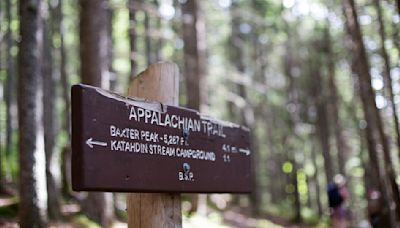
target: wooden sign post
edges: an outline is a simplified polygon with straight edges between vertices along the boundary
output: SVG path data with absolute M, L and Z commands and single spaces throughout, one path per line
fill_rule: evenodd
M 127 198 L 128 216 L 128 228 L 145 227 L 182 227 L 181 208 L 181 199 L 179 193 L 129 193 Z M 128 95 L 132 97 L 138 97 L 161 102 L 170 105 L 178 105 L 179 101 L 179 70 L 176 64 L 168 63 L 160 63 L 158 64 L 152 65 L 145 71 L 137 76 L 130 86 Z
M 151 66 L 137 77 L 130 86 L 129 97 L 124 97 L 95 87 L 84 85 L 73 85 L 72 90 L 72 186 L 75 191 L 137 192 L 128 195 L 128 203 L 129 227 L 181 227 L 180 197 L 179 193 L 185 192 L 204 193 L 250 193 L 252 178 L 250 141 L 248 129 L 234 124 L 214 119 L 189 109 L 178 107 L 179 83 L 179 74 L 177 66 L 171 63 L 158 63 Z

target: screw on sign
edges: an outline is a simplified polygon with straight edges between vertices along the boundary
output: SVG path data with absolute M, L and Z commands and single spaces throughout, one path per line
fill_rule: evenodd
M 240 126 L 211 118 L 200 114 L 196 111 L 135 98 L 128 98 L 94 87 L 80 84 L 72 86 L 72 138 L 73 154 L 72 161 L 74 190 L 124 192 L 187 192 L 210 193 L 214 192 L 247 193 L 251 191 L 251 181 L 249 133 L 248 129 Z

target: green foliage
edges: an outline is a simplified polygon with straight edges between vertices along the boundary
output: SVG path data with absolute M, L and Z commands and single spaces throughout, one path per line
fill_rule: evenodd
M 0 207 L 0 217 L 7 218 L 13 218 L 17 217 L 18 213 L 18 209 L 19 205 L 16 199 L 11 199 L 13 202 Z

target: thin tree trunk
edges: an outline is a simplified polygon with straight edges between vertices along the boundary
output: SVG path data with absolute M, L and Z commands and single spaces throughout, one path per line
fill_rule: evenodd
M 136 64 L 137 59 L 136 40 L 137 42 L 136 23 L 136 19 L 135 17 L 137 9 L 137 4 L 139 4 L 139 0 L 128 0 L 129 18 L 129 32 L 130 52 L 130 63 L 131 69 L 130 76 L 130 80 L 131 82 L 136 75 L 137 73 L 137 62 Z
M 319 169 L 316 156 L 315 147 L 313 146 L 311 150 L 311 157 L 313 165 L 315 169 L 315 171 L 313 177 L 314 182 L 315 186 L 315 198 L 318 210 L 318 216 L 322 218 L 323 212 L 321 200 L 321 193 L 319 179 Z
M 352 68 L 357 76 L 360 89 L 359 90 L 365 117 L 367 124 L 367 137 L 370 153 L 370 155 L 375 155 L 378 151 L 382 151 L 385 164 L 385 168 L 381 171 L 379 167 L 379 160 L 375 160 L 370 157 L 370 161 L 378 163 L 374 166 L 378 167 L 379 174 L 379 178 L 381 182 L 381 189 L 385 199 L 385 205 L 390 206 L 393 201 L 396 206 L 394 209 L 388 208 L 391 212 L 391 226 L 396 227 L 396 213 L 400 208 L 400 201 L 397 199 L 399 195 L 398 187 L 395 181 L 395 175 L 390 156 L 390 151 L 386 135 L 385 134 L 382 120 L 379 111 L 376 106 L 375 99 L 375 93 L 371 85 L 371 76 L 369 70 L 369 65 L 365 48 L 362 38 L 360 27 L 358 22 L 356 8 L 353 0 L 343 0 L 343 11 L 346 18 L 346 25 L 349 35 L 352 39 L 351 47 L 348 49 L 353 55 L 353 59 Z M 385 183 L 388 182 L 390 187 L 386 188 Z M 380 158 L 379 154 L 378 153 L 378 159 Z
M 205 95 L 207 90 L 204 84 L 205 80 L 205 63 L 204 48 L 205 50 L 204 38 L 205 34 L 204 23 L 201 12 L 201 2 L 196 0 L 188 1 L 181 4 L 182 14 L 182 24 L 184 47 L 184 53 L 185 77 L 187 100 L 186 106 L 192 109 L 203 111 L 206 103 Z M 207 201 L 207 195 L 192 195 L 192 205 L 191 213 L 196 211 L 200 214 L 204 216 L 206 215 Z
M 197 0 L 198 2 L 197 6 L 196 19 L 196 25 L 195 23 L 196 29 L 197 38 L 198 60 L 198 66 L 200 81 L 199 80 L 200 86 L 199 84 L 200 90 L 200 111 L 206 112 L 208 108 L 208 98 L 207 73 L 208 69 L 206 53 L 207 51 L 207 39 L 206 23 L 204 14 L 203 5 L 202 1 Z
M 392 202 L 390 192 L 387 188 L 388 182 L 384 173 L 383 169 L 379 166 L 379 160 L 382 158 L 378 154 L 375 146 L 373 137 L 371 133 L 372 129 L 367 125 L 365 131 L 367 140 L 367 144 L 369 156 L 369 161 L 370 163 L 368 167 L 372 167 L 374 172 L 367 172 L 368 178 L 371 182 L 366 190 L 366 192 L 378 191 L 382 194 L 382 198 L 378 200 L 382 206 L 381 210 L 378 216 L 382 217 L 382 221 L 379 222 L 379 224 L 389 224 L 393 227 L 396 227 L 396 218 L 395 211 L 389 208 L 390 202 Z
M 398 54 L 398 59 L 400 59 L 400 34 L 399 36 L 400 30 L 399 32 L 400 28 L 399 27 L 400 23 L 395 23 L 393 20 L 392 22 L 392 40 L 394 45 L 397 50 Z M 400 64 L 398 60 L 397 66 L 400 66 Z
M 340 121 L 339 114 L 339 97 L 335 80 L 335 76 L 336 72 L 335 67 L 335 57 L 331 45 L 331 40 L 330 29 L 331 28 L 327 27 L 325 33 L 325 46 L 327 54 L 328 83 L 329 87 L 328 89 L 329 93 L 329 101 L 330 111 L 332 118 L 332 124 L 337 150 L 339 171 L 342 175 L 346 176 L 345 165 L 348 157 L 349 149 L 347 143 L 343 134 L 343 129 Z
M 298 86 L 296 86 L 296 82 L 295 78 L 293 74 L 293 68 L 296 67 L 294 59 L 295 54 L 293 50 L 292 43 L 292 39 L 290 38 L 285 42 L 285 53 L 283 57 L 283 68 L 284 74 L 287 80 L 286 93 L 287 94 L 286 101 L 286 105 L 293 105 L 294 108 L 288 112 L 287 125 L 290 132 L 295 132 L 296 125 L 300 122 L 299 111 L 299 95 Z M 300 202 L 295 200 L 294 204 L 295 210 L 295 218 L 298 222 L 302 222 L 301 213 L 301 206 Z M 285 31 L 287 36 L 291 37 L 290 28 L 287 22 L 284 20 L 285 26 Z M 293 156 L 293 159 L 288 159 L 297 162 L 294 156 L 289 151 L 286 156 Z M 298 194 L 298 186 L 296 186 L 294 194 Z M 286 139 L 283 141 L 284 145 L 287 144 L 287 136 Z M 287 182 L 294 184 L 291 179 Z M 296 172 L 297 174 L 297 170 L 293 170 Z M 295 183 L 297 185 L 297 179 Z M 292 164 L 295 166 L 297 164 Z
M 56 124 L 57 126 L 55 104 L 56 100 L 56 80 L 55 75 L 53 72 L 53 51 L 51 38 L 53 34 L 50 28 L 50 21 L 49 10 L 46 10 L 46 17 L 43 21 L 43 50 L 42 67 L 41 71 L 43 79 L 43 115 L 44 137 L 46 160 L 46 175 L 48 198 L 47 202 L 48 204 L 48 211 L 49 219 L 54 220 L 60 220 L 60 214 L 59 189 L 58 178 L 59 170 L 55 170 L 59 167 L 58 160 L 58 155 L 56 149 Z
M 331 127 L 328 120 L 327 107 L 325 94 L 323 92 L 326 84 L 321 75 L 320 63 L 316 61 L 315 65 L 311 60 L 309 60 L 310 72 L 312 78 L 310 79 L 311 87 L 311 95 L 314 99 L 314 103 L 316 108 L 317 117 L 316 115 L 316 132 L 319 139 L 320 144 L 320 148 L 323 156 L 326 181 L 326 183 L 333 181 L 334 171 L 331 153 L 330 142 L 329 143 L 330 135 L 330 129 Z M 313 46 L 319 46 L 317 44 Z
M 374 191 L 377 191 L 383 195 L 377 199 L 381 206 L 381 210 L 378 215 L 380 218 L 378 222 L 379 223 L 377 227 L 387 227 L 391 224 L 395 224 L 394 217 L 394 213 L 386 208 L 385 207 L 387 201 L 389 196 L 387 191 L 385 187 L 387 182 L 385 178 L 381 176 L 383 172 L 379 164 L 379 160 L 378 155 L 373 143 L 374 139 L 370 137 L 372 137 L 371 131 L 368 124 L 363 130 L 359 125 L 360 121 L 357 116 L 355 106 L 348 106 L 348 113 L 350 113 L 353 120 L 355 129 L 359 129 L 360 142 L 360 146 L 359 153 L 363 163 L 363 167 L 365 168 L 364 180 L 365 180 L 364 186 L 366 187 L 365 194 L 368 204 L 368 208 L 373 207 L 377 207 L 371 204 L 370 193 Z M 364 159 L 362 155 L 366 144 L 368 151 L 368 158 Z M 354 85 L 354 91 L 358 90 L 356 85 Z M 351 102 L 355 104 L 355 101 Z M 370 221 L 372 223 L 371 218 Z
M 2 142 L 3 144 L 2 134 L 0 134 L 0 193 L 3 192 L 4 192 L 4 176 L 3 169 L 4 171 L 3 165 L 5 158 L 3 150 Z M 0 4 L 0 20 L 3 20 L 3 12 L 2 4 Z M 0 95 L 2 98 L 3 102 L 6 102 L 6 98 L 4 96 L 4 91 L 3 94 Z M 0 44 L 4 43 L 3 42 L 4 36 L 0 36 Z M 2 63 L 3 57 L 2 59 L 0 55 L 0 66 L 4 65 Z M 2 122 L 1 120 L 0 123 L 0 129 L 3 129 Z M 1 44 L 0 46 L 0 51 L 1 49 Z M 2 84 L 3 86 L 3 83 Z
M 86 84 L 97 86 L 107 89 L 109 86 L 108 70 L 107 59 L 107 7 L 108 1 L 104 0 L 99 1 L 95 0 L 80 1 L 81 10 L 80 13 L 80 49 L 81 71 L 82 82 Z M 113 206 L 111 193 L 91 192 L 84 203 L 84 210 L 88 217 L 103 227 L 110 227 L 112 223 L 113 212 L 112 211 Z
M 312 178 L 314 177 L 306 175 L 306 185 L 308 190 L 307 193 L 307 200 L 305 206 L 309 208 L 313 208 L 312 199 L 313 199 L 312 194 L 312 192 L 310 190 L 312 186 Z
M 20 170 L 19 189 L 20 193 L 19 214 L 20 225 L 22 228 L 27 227 L 45 227 L 47 216 L 47 197 L 45 167 L 45 160 L 42 119 L 42 93 L 40 68 L 41 64 L 42 36 L 42 6 L 43 2 L 40 0 L 21 0 L 19 3 L 20 25 L 19 61 L 18 64 L 19 73 L 18 94 L 19 122 L 19 158 Z
M 323 158 L 324 156 L 324 164 L 326 180 L 327 183 L 333 180 L 334 173 L 332 165 L 332 157 L 330 153 L 329 132 L 329 125 L 327 116 L 327 112 L 325 102 L 323 97 L 324 96 L 319 93 L 317 94 L 315 98 L 317 99 L 316 103 L 317 115 L 316 125 L 317 129 L 317 134 L 320 142 Z M 317 80 L 318 77 L 316 77 L 315 81 L 322 82 L 318 80 L 321 78 L 320 76 Z M 319 89 L 314 88 L 315 91 L 319 91 Z M 317 75 L 320 73 L 318 72 L 315 74 Z
M 287 94 L 286 103 L 293 105 L 294 108 L 288 112 L 287 125 L 289 132 L 295 132 L 296 126 L 300 121 L 299 106 L 299 93 L 295 78 L 293 74 L 293 68 L 296 67 L 295 63 L 293 58 L 295 54 L 292 47 L 292 40 L 288 39 L 285 44 L 285 49 L 283 69 L 285 76 L 287 80 L 286 93 Z M 291 175 L 294 175 L 296 179 L 294 181 L 293 177 L 288 180 L 288 183 L 293 183 L 291 184 L 296 185 L 294 189 L 294 194 L 295 200 L 293 205 L 295 210 L 294 219 L 298 223 L 302 221 L 301 212 L 301 204 L 299 198 L 298 186 L 297 179 L 297 171 L 298 171 L 296 158 L 294 155 L 294 145 L 289 144 L 288 141 L 289 136 L 285 136 L 283 143 L 288 146 L 287 147 L 291 148 L 287 153 L 288 160 L 292 162 L 293 166 L 293 170 Z M 289 27 L 287 23 L 285 23 L 286 29 L 286 34 L 290 37 Z
M 15 72 L 14 57 L 11 53 L 11 50 L 14 45 L 14 41 L 11 26 L 12 17 L 12 13 L 11 0 L 6 0 L 6 6 L 5 8 L 7 24 L 7 31 L 5 37 L 7 45 L 6 48 L 7 68 L 6 92 L 5 99 L 6 97 L 6 136 L 5 155 L 3 159 L 7 160 L 10 158 L 12 151 L 12 142 L 13 134 L 15 127 L 15 116 L 17 115 L 16 111 L 15 96 L 13 92 L 16 88 L 16 84 L 15 79 L 16 75 Z M 5 175 L 6 179 L 11 179 L 11 168 L 6 166 L 6 173 Z M 9 162 L 5 162 L 7 163 L 2 164 L 9 164 Z
M 294 159 L 291 161 L 293 165 L 293 171 L 291 175 L 292 175 L 293 180 L 292 182 L 294 186 L 294 200 L 295 212 L 294 221 L 295 223 L 299 223 L 302 221 L 301 212 L 301 207 L 300 196 L 298 188 L 298 177 L 297 179 L 298 166 L 297 161 Z
M 160 15 L 157 15 L 156 22 L 157 34 L 157 38 L 155 46 L 155 61 L 160 61 L 163 59 L 162 52 L 163 43 L 162 30 L 162 20 Z M 158 10 L 160 5 L 158 0 L 154 0 L 154 4 Z
M 151 45 L 152 47 L 152 40 L 153 38 L 150 33 L 151 33 L 152 29 L 150 25 L 150 19 L 149 12 L 147 6 L 147 4 L 145 4 L 145 0 L 141 0 L 141 6 L 144 13 L 144 33 L 145 53 L 147 66 L 148 66 L 153 63 L 154 63 L 153 55 Z
M 254 176 L 252 186 L 253 184 L 253 191 L 250 195 L 250 200 L 252 213 L 255 217 L 259 214 L 260 202 L 260 194 L 258 184 L 258 178 L 259 168 L 258 170 L 259 155 L 257 149 L 257 145 L 256 137 L 253 135 L 255 131 L 255 122 L 254 111 L 252 106 L 247 96 L 247 92 L 245 86 L 239 82 L 236 86 L 237 86 L 238 94 L 241 98 L 247 102 L 244 107 L 240 107 L 240 124 L 241 124 L 249 128 L 252 133 L 250 137 L 250 143 L 253 147 L 252 148 L 252 160 Z M 239 28 L 241 19 L 235 14 L 239 7 L 238 2 L 234 1 L 231 6 L 231 42 L 232 46 L 230 49 L 230 61 L 234 64 L 236 72 L 240 75 L 244 77 L 245 73 L 244 57 L 243 52 L 243 46 L 244 40 L 240 32 Z
M 70 83 L 69 83 L 66 69 L 67 61 L 64 38 L 64 24 L 62 4 L 63 4 L 63 0 L 58 0 L 56 5 L 53 11 L 54 19 L 54 28 L 55 32 L 59 35 L 60 42 L 59 51 L 59 57 L 60 61 L 59 70 L 60 79 L 61 83 L 62 97 L 64 104 L 64 118 L 62 122 L 62 126 L 63 130 L 67 133 L 67 141 L 68 143 L 71 137 L 70 110 L 70 98 L 69 93 L 70 87 Z M 69 142 L 62 150 L 61 155 L 62 163 L 61 161 L 62 181 L 62 192 L 64 196 L 71 196 L 71 148 Z
M 193 109 L 200 110 L 201 105 L 207 102 L 202 98 L 202 93 L 201 91 L 206 89 L 202 84 L 203 78 L 205 77 L 204 73 L 205 69 L 204 61 L 204 55 L 200 49 L 199 32 L 206 32 L 204 31 L 199 31 L 196 29 L 199 18 L 199 14 L 200 8 L 199 1 L 192 0 L 194 1 L 187 1 L 181 5 L 182 11 L 183 30 L 184 52 L 185 74 L 186 80 L 187 102 L 186 106 Z
M 86 0 L 84 1 L 80 1 L 80 47 L 81 69 L 81 75 L 83 83 L 101 87 L 107 89 L 109 87 L 107 75 L 108 68 L 107 61 L 107 12 L 108 0 L 102 0 L 98 1 L 94 0 Z M 96 14 L 96 17 L 92 16 Z
M 372 162 L 371 159 L 378 160 L 377 155 L 371 152 L 375 150 L 371 143 L 372 141 L 368 139 L 367 131 L 369 130 L 367 124 L 367 127 L 363 129 L 359 127 L 360 120 L 357 116 L 354 106 L 349 106 L 348 109 L 354 124 L 355 129 L 358 129 L 360 146 L 358 155 L 361 160 L 362 166 L 364 169 L 364 177 L 365 197 L 367 200 L 367 208 L 368 216 L 372 225 L 375 227 L 390 227 L 391 221 L 391 213 L 388 211 L 379 213 L 379 218 L 374 225 L 373 223 L 373 219 L 371 219 L 371 212 L 376 213 L 377 203 L 380 210 L 384 210 L 386 196 L 381 187 L 382 180 L 380 180 L 379 175 L 380 171 L 378 166 L 376 162 Z M 378 191 L 384 195 L 376 199 L 371 199 L 371 192 Z M 364 156 L 365 146 L 366 144 L 368 148 L 368 157 Z M 374 208 L 374 211 L 371 211 L 371 208 Z M 364 137 L 365 134 L 367 137 Z
M 265 112 L 264 110 L 266 121 L 266 127 L 265 125 L 266 133 L 267 145 L 269 149 L 268 152 L 269 152 L 264 161 L 266 165 L 266 172 L 270 180 L 267 183 L 267 190 L 270 194 L 271 203 L 275 204 L 279 202 L 279 192 L 281 191 L 280 187 L 282 182 L 280 182 L 281 178 L 277 178 L 281 173 L 281 163 L 279 157 L 279 153 L 274 145 L 273 135 L 277 135 L 272 133 L 272 129 L 276 129 L 275 115 L 266 105 L 264 106 Z
M 398 117 L 396 105 L 394 97 L 394 93 L 392 88 L 393 84 L 390 71 L 390 58 L 387 52 L 385 43 L 386 37 L 384 21 L 382 14 L 382 10 L 381 8 L 380 1 L 378 0 L 374 0 L 374 4 L 377 12 L 378 20 L 379 27 L 378 32 L 380 36 L 380 41 L 381 45 L 380 50 L 384 65 L 383 74 L 384 76 L 385 86 L 389 95 L 390 102 L 392 111 L 393 119 L 396 135 L 396 139 L 398 150 L 398 154 L 400 157 L 400 138 L 399 119 Z
M 109 89 L 114 92 L 117 86 L 117 76 L 113 67 L 114 52 L 113 51 L 114 42 L 113 37 L 113 28 L 114 10 L 110 5 L 107 10 L 107 63 L 108 73 L 110 81 L 109 84 Z

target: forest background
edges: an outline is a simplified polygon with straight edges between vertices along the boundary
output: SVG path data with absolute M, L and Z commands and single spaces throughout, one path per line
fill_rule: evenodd
M 0 199 L 0 223 L 13 224 L 19 221 L 22 227 L 34 224 L 58 223 L 89 224 L 89 219 L 103 226 L 126 221 L 125 194 L 79 193 L 71 191 L 70 176 L 70 85 L 82 82 L 125 94 L 130 81 L 150 64 L 160 61 L 171 61 L 177 63 L 181 72 L 180 105 L 199 110 L 203 113 L 250 127 L 252 134 L 254 170 L 256 175 L 253 194 L 248 195 L 211 194 L 207 195 L 183 195 L 182 206 L 186 224 L 190 224 L 196 217 L 205 223 L 246 227 L 269 226 L 270 222 L 316 226 L 328 224 L 329 214 L 326 190 L 327 183 L 338 173 L 346 177 L 350 196 L 346 203 L 350 222 L 354 226 L 362 226 L 371 221 L 371 215 L 377 212 L 382 223 L 395 228 L 400 220 L 399 166 L 400 146 L 399 110 L 400 94 L 400 0 L 346 0 L 338 1 L 316 0 L 45 0 L 2 0 L 0 6 L 0 183 L 2 195 Z

